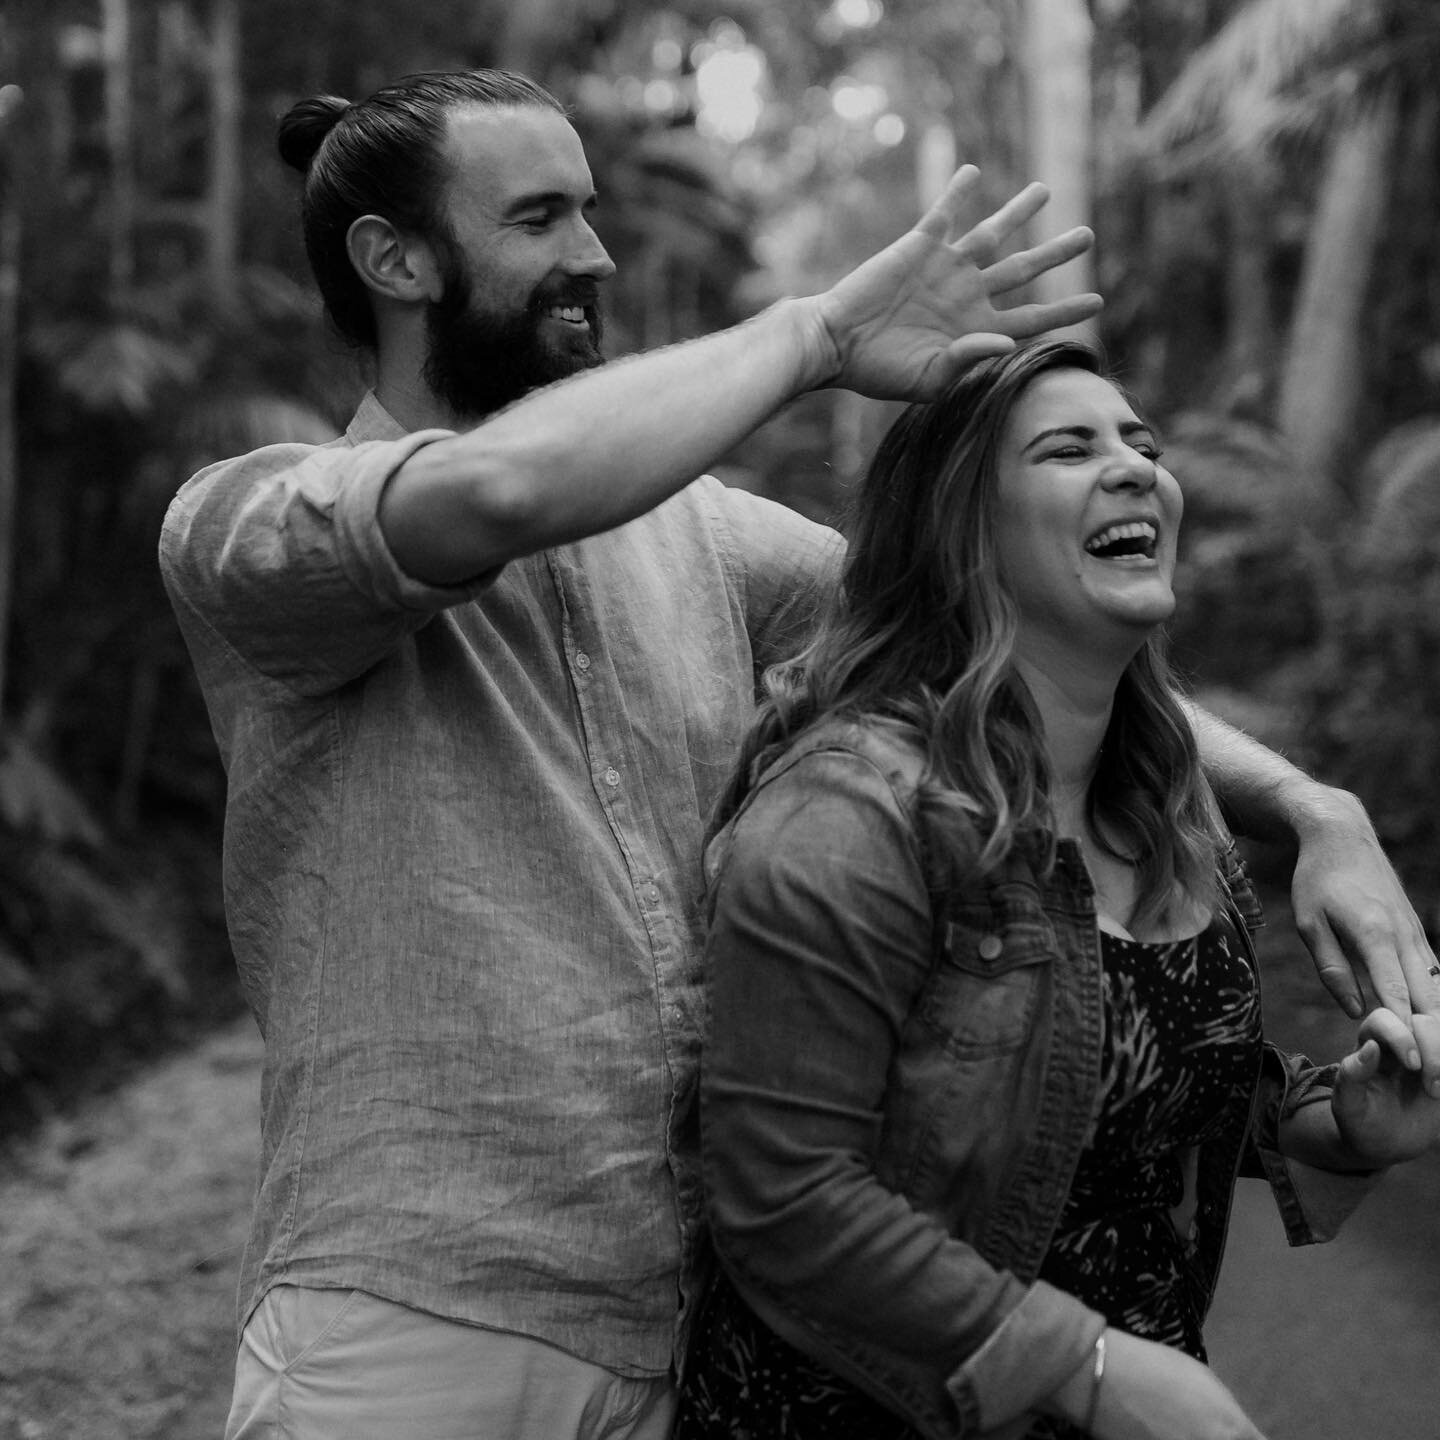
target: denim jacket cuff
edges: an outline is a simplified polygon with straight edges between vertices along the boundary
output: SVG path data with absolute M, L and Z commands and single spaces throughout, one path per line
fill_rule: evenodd
M 1106 1327 L 1106 1319 L 1066 1292 L 1038 1279 L 1030 1286 L 1021 1301 L 950 1379 L 948 1388 L 961 1414 L 977 1414 L 979 1432 L 987 1434 L 1034 1410 L 1091 1356 L 1096 1340 Z
M 1279 1210 L 1288 1244 L 1292 1246 L 1329 1242 L 1385 1172 L 1381 1170 L 1343 1173 L 1325 1170 L 1285 1156 L 1279 1149 L 1279 1121 L 1309 1104 L 1329 1102 L 1334 1066 L 1312 1067 L 1300 1056 L 1282 1056 L 1271 1048 L 1256 1117 L 1254 1149 Z
M 1288 1243 L 1293 1246 L 1325 1242 L 1334 1238 L 1341 1226 L 1384 1174 L 1384 1170 L 1340 1173 L 1320 1169 L 1284 1156 L 1277 1151 L 1262 1148 L 1259 1154 L 1281 1215 Z

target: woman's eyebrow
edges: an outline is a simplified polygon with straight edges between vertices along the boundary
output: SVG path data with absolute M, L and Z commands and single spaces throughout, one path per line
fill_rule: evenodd
M 1080 423 L 1047 428 L 1040 432 L 1022 447 L 1021 454 L 1028 453 L 1031 449 L 1049 439 L 1064 436 L 1090 441 L 1096 437 L 1097 431 L 1092 427 Z M 1155 434 L 1151 426 L 1142 421 L 1132 420 L 1123 423 L 1118 427 L 1121 435 L 1128 440 L 1138 435 L 1148 436 L 1153 442 Z
M 1026 453 L 1034 447 L 1048 439 L 1060 436 L 1070 436 L 1084 440 L 1094 440 L 1096 432 L 1092 427 L 1077 424 L 1048 428 L 1040 432 L 1022 447 L 1022 454 Z

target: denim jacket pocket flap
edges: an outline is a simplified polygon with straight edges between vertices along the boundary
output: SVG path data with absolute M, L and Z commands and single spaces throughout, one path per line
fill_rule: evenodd
M 1054 935 L 1043 916 L 1000 924 L 995 912 L 986 906 L 981 914 L 957 910 L 945 925 L 937 965 L 920 1003 L 925 1020 L 953 1053 L 976 1055 L 1007 1051 L 1021 1044 L 1029 1031 L 1039 995 L 1055 951 Z

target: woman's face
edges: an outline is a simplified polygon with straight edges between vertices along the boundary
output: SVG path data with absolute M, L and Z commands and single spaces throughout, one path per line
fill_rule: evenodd
M 1080 369 L 1062 368 L 1040 373 L 1027 387 L 1012 410 L 999 450 L 996 522 L 1001 575 L 1019 610 L 1022 653 L 1040 643 L 1067 652 L 1081 646 L 1137 649 L 1151 630 L 1174 611 L 1172 576 L 1183 501 L 1176 479 L 1158 464 L 1159 449 L 1150 430 L 1110 382 Z

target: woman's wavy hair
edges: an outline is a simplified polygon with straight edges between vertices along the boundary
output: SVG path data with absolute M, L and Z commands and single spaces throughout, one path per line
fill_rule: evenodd
M 960 826 L 980 836 L 980 871 L 996 869 L 1024 835 L 1038 843 L 1047 869 L 1055 856 L 1046 754 L 1039 714 L 1012 663 L 1018 616 L 999 574 L 995 518 L 999 444 L 1018 397 L 1040 373 L 1074 367 L 1116 383 L 1091 345 L 1066 339 L 1023 346 L 965 370 L 938 401 L 910 406 L 884 437 L 850 508 L 848 553 L 839 584 L 809 644 L 797 657 L 765 672 L 763 701 L 711 824 L 715 830 L 733 815 L 766 766 L 809 729 L 833 717 L 894 723 L 917 737 L 928 756 L 920 802 L 941 828 Z M 1223 833 L 1157 629 L 1123 674 L 1087 803 L 1098 834 L 1137 868 L 1139 898 L 1133 918 L 1139 925 L 1165 916 L 1180 890 L 1209 907 L 1218 899 L 1217 859 Z
M 505 70 L 414 73 L 384 87 L 356 104 L 328 94 L 297 102 L 280 120 L 276 141 L 282 160 L 305 176 L 301 207 L 302 228 L 308 257 L 327 312 L 339 333 L 353 345 L 373 350 L 378 340 L 369 293 L 350 262 L 347 235 L 354 221 L 367 213 L 383 216 L 401 230 L 426 236 L 456 257 L 459 249 L 445 213 L 443 197 L 449 174 L 442 150 L 448 113 L 460 107 L 545 108 L 567 113 L 553 94 L 526 77 Z

